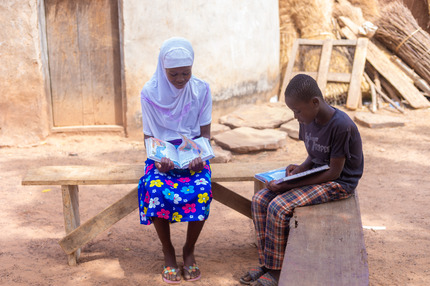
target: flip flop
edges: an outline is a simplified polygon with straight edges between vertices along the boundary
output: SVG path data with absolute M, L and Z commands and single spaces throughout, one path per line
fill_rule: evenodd
M 249 285 L 253 282 L 257 281 L 258 277 L 259 278 L 266 273 L 262 267 L 258 266 L 248 270 L 248 272 L 240 278 L 240 283 L 245 285 Z M 243 278 L 247 277 L 248 276 L 252 279 L 249 281 L 246 280 Z
M 183 270 L 188 272 L 188 273 L 190 276 L 191 277 L 191 273 L 195 272 L 200 269 L 199 268 L 197 265 L 197 264 L 194 263 L 192 266 L 185 266 L 184 264 Z M 184 274 L 184 280 L 188 282 L 191 282 L 199 280 L 201 277 L 201 272 L 197 277 L 193 278 L 189 278 L 190 279 L 185 278 L 185 272 L 183 272 Z
M 267 272 L 259 278 L 254 282 L 250 285 L 261 286 L 278 286 L 278 282 L 274 277 L 273 275 L 268 272 Z
M 179 268 L 169 267 L 164 266 L 164 269 L 162 273 L 162 278 L 165 283 L 172 284 L 180 284 L 181 282 L 181 280 L 170 280 L 165 277 L 166 276 L 169 274 L 173 274 L 177 276 L 175 277 L 181 277 L 180 273 L 180 269 Z

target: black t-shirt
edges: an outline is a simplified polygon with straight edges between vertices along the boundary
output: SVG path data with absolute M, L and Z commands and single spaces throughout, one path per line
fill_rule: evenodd
M 362 176 L 364 163 L 361 138 L 357 127 L 347 114 L 341 110 L 335 109 L 335 113 L 327 124 L 321 125 L 314 122 L 307 125 L 300 124 L 299 138 L 304 142 L 308 153 L 316 167 L 330 163 L 330 158 L 336 158 L 345 157 L 346 160 L 342 171 L 339 178 L 335 180 L 348 192 L 352 192 L 357 185 L 359 180 Z

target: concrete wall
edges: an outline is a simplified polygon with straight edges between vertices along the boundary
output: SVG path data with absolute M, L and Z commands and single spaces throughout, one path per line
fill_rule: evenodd
M 121 9 L 122 43 L 122 53 L 125 73 L 126 114 L 128 134 L 134 137 L 141 137 L 140 91 L 145 82 L 150 79 L 156 67 L 159 49 L 163 41 L 172 36 L 180 36 L 188 38 L 192 43 L 195 50 L 194 74 L 210 83 L 215 104 L 214 113 L 222 113 L 235 105 L 252 102 L 259 98 L 266 98 L 276 93 L 279 69 L 279 20 L 277 0 L 239 0 L 235 1 L 223 0 L 184 0 L 180 1 L 158 0 L 119 0 Z M 52 122 L 50 103 L 48 60 L 46 54 L 46 40 L 44 36 L 44 13 L 37 13 L 44 10 L 44 0 L 8 0 L 0 2 L 0 101 L 0 146 L 36 144 L 49 135 Z
M 156 68 L 159 50 L 163 41 L 173 36 L 181 36 L 190 40 L 195 51 L 195 60 L 193 68 L 193 72 L 196 76 L 208 81 L 211 87 L 214 103 L 214 113 L 218 112 L 226 105 L 216 104 L 226 100 L 239 104 L 245 101 L 254 101 L 248 96 L 257 95 L 266 97 L 273 94 L 278 83 L 279 65 L 279 27 L 278 0 L 259 1 L 255 0 L 240 0 L 236 1 L 222 0 L 184 0 L 180 1 L 158 0 L 128 0 L 123 2 L 124 34 L 124 54 L 127 101 L 127 117 L 129 134 L 141 136 L 141 130 L 140 91 L 145 82 L 150 79 Z
M 40 40 L 38 28 L 37 3 L 33 0 L 9 0 L 0 2 L 0 117 L 0 146 L 15 145 L 24 145 L 35 144 L 48 135 L 49 129 L 46 97 L 44 92 L 40 49 Z

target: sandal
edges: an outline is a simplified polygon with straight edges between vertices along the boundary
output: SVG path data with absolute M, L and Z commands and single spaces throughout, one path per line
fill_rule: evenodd
M 169 267 L 164 266 L 164 269 L 162 273 L 162 278 L 165 283 L 172 284 L 177 284 L 181 283 L 181 280 L 170 280 L 167 278 L 169 274 L 173 274 L 175 278 L 179 277 L 180 279 L 181 275 L 180 270 L 179 268 Z
M 267 272 L 250 285 L 255 286 L 278 286 L 278 282 L 273 275 L 268 272 Z
M 248 272 L 240 278 L 240 283 L 245 285 L 249 285 L 253 282 L 257 281 L 258 277 L 259 278 L 266 273 L 266 272 L 263 267 L 259 266 L 258 266 L 248 270 Z M 252 280 L 246 280 L 244 279 L 248 277 L 252 278 L 250 279 Z
M 184 273 L 184 280 L 190 282 L 199 280 L 201 278 L 201 274 L 198 266 L 195 263 L 191 266 L 185 266 L 184 264 L 183 271 L 184 269 L 183 275 Z M 193 278 L 191 278 L 193 273 L 198 271 L 199 272 L 198 276 Z M 185 274 L 187 273 L 188 275 Z

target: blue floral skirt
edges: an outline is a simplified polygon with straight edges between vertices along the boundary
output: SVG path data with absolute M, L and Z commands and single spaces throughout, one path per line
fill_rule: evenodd
M 156 167 L 153 160 L 147 159 L 145 163 L 145 175 L 139 180 L 138 189 L 140 224 L 149 225 L 152 221 L 152 217 L 164 218 L 172 223 L 176 222 L 195 221 L 202 221 L 208 219 L 210 208 L 210 203 L 212 199 L 211 184 L 211 170 L 208 160 L 203 170 L 199 172 L 195 172 L 188 169 L 174 169 L 166 173 L 160 173 Z

